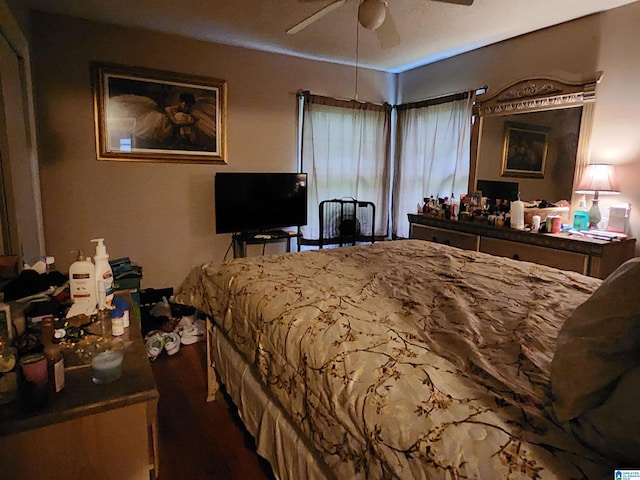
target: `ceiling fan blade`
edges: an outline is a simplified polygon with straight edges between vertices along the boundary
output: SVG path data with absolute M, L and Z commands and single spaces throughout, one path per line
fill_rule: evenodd
M 386 7 L 386 14 L 385 19 L 381 26 L 376 31 L 381 47 L 385 49 L 397 46 L 402 42 L 396 25 L 388 5 Z
M 345 4 L 348 0 L 336 0 L 322 8 L 287 30 L 286 33 L 292 35 L 300 31 L 315 22 L 329 13 Z
M 470 6 L 474 3 L 474 0 L 434 0 L 432 1 L 436 1 L 444 3 L 455 4 L 461 5 Z

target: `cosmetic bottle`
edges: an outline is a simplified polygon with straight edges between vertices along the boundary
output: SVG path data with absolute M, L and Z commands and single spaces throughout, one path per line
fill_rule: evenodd
M 108 261 L 109 257 L 107 253 L 103 238 L 91 239 L 92 242 L 97 242 L 96 248 L 96 252 L 94 257 L 95 267 L 96 291 L 99 310 L 110 309 L 112 304 L 114 295 L 113 290 L 113 273 L 110 265 Z
M 77 259 L 69 268 L 69 279 L 71 300 L 75 303 L 80 302 L 91 302 L 94 306 L 97 302 L 96 295 L 95 267 L 90 258 L 86 258 L 82 251 L 78 251 Z
M 53 341 L 54 335 L 54 322 L 53 318 L 47 318 L 42 321 L 41 330 L 41 336 L 40 340 L 44 347 L 43 352 L 47 360 L 47 367 L 48 387 L 50 393 L 58 393 L 64 388 L 65 384 L 64 358 L 60 346 Z
M 112 325 L 111 332 L 112 336 L 119 336 L 124 335 L 125 331 L 124 322 L 124 314 L 120 307 L 116 306 L 111 312 L 110 317 L 111 315 L 111 327 Z
M 589 213 L 586 209 L 586 204 L 584 199 L 581 199 L 579 203 L 578 209 L 574 212 L 573 221 L 573 229 L 579 231 L 587 230 L 589 221 Z
M 511 228 L 522 230 L 524 229 L 524 203 L 520 199 L 520 194 L 518 194 L 518 200 L 511 202 L 510 215 L 510 224 Z

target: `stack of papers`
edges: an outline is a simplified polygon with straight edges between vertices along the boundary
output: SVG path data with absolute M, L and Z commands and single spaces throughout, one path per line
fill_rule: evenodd
M 590 237 L 595 239 L 608 240 L 612 240 L 628 238 L 626 234 L 618 232 L 613 232 L 602 230 L 587 230 L 579 232 L 585 236 Z

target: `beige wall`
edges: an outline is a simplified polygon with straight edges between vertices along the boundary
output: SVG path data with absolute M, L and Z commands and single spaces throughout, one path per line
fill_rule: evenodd
M 30 30 L 29 13 L 28 7 L 23 0 L 1 0 L 1 3 L 4 3 L 10 11 L 11 15 L 18 25 L 24 35 L 28 35 Z
M 177 285 L 192 267 L 206 261 L 222 261 L 230 243 L 230 235 L 216 235 L 214 225 L 213 182 L 216 171 L 296 171 L 297 89 L 306 89 L 318 94 L 352 98 L 355 90 L 355 72 L 353 68 L 197 41 L 138 30 L 130 30 L 58 16 L 37 13 L 33 15 L 32 36 L 45 235 L 48 253 L 55 256 L 59 268 L 65 269 L 74 259 L 70 251 L 78 249 L 93 252 L 92 238 L 103 237 L 112 258 L 126 256 L 143 266 L 143 287 L 157 288 Z M 95 150 L 89 64 L 92 59 L 227 79 L 228 85 L 228 165 L 167 164 L 97 161 Z M 389 75 L 371 71 L 359 73 L 359 97 L 373 101 L 385 101 L 388 97 Z M 267 251 L 283 251 L 283 245 L 269 245 Z
M 489 95 L 516 80 L 543 75 L 566 77 L 580 76 L 597 71 L 598 50 L 601 42 L 602 28 L 600 15 L 595 15 L 486 47 L 401 74 L 399 80 L 399 98 L 403 103 L 439 96 L 443 94 L 462 91 L 487 86 Z
M 229 245 L 230 235 L 215 235 L 213 209 L 213 179 L 215 171 L 293 171 L 296 167 L 296 89 L 308 89 L 315 93 L 339 97 L 354 97 L 354 68 L 207 43 L 138 30 L 121 29 L 91 22 L 37 13 L 31 26 L 46 246 L 64 269 L 74 260 L 69 250 L 92 248 L 89 239 L 104 236 L 111 257 L 127 256 L 144 267 L 143 287 L 176 286 L 192 266 L 210 260 L 221 261 Z M 517 79 L 539 75 L 548 75 L 569 79 L 602 70 L 605 74 L 599 86 L 592 145 L 593 159 L 605 159 L 617 163 L 623 195 L 617 198 L 640 206 L 640 118 L 637 112 L 638 101 L 627 96 L 640 81 L 640 63 L 628 60 L 640 40 L 640 1 L 618 9 L 524 36 L 395 76 L 371 71 L 360 72 L 359 98 L 374 101 L 413 101 L 486 85 L 491 92 Z M 96 161 L 89 65 L 92 59 L 223 78 L 228 81 L 228 166 L 129 163 Z M 640 212 L 633 211 L 633 234 L 640 235 Z
M 640 81 L 640 65 L 634 52 L 640 40 L 640 1 L 629 5 L 510 40 L 401 74 L 398 81 L 398 99 L 407 102 L 475 88 L 487 85 L 491 94 L 514 81 L 528 77 L 545 75 L 571 80 L 602 71 L 604 76 L 598 86 L 591 146 L 591 160 L 615 163 L 622 195 L 601 198 L 600 206 L 603 211 L 609 205 L 621 202 L 630 202 L 632 206 L 631 233 L 636 237 L 640 236 L 640 119 L 639 111 L 640 101 L 633 95 Z M 640 243 L 636 248 L 636 255 L 640 255 Z M 590 206 L 590 195 L 586 201 Z

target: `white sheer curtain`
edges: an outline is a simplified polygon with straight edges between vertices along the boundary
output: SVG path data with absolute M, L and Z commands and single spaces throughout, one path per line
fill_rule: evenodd
M 313 95 L 306 92 L 299 97 L 304 102 L 302 134 L 301 171 L 308 173 L 308 224 L 301 228 L 304 240 L 317 240 L 319 236 L 319 205 L 321 201 L 349 197 L 362 201 L 374 203 L 376 208 L 375 223 L 375 236 L 387 236 L 389 217 L 388 209 L 390 194 L 390 106 L 339 100 Z
M 393 214 L 393 229 L 395 236 L 407 238 L 409 234 L 408 213 L 416 213 L 418 204 L 425 197 L 451 196 L 452 192 L 458 199 L 461 193 L 467 193 L 470 163 L 470 142 L 472 107 L 472 94 L 462 94 L 442 103 L 422 102 L 418 104 L 402 105 L 398 106 L 397 123 L 397 150 L 394 177 Z

